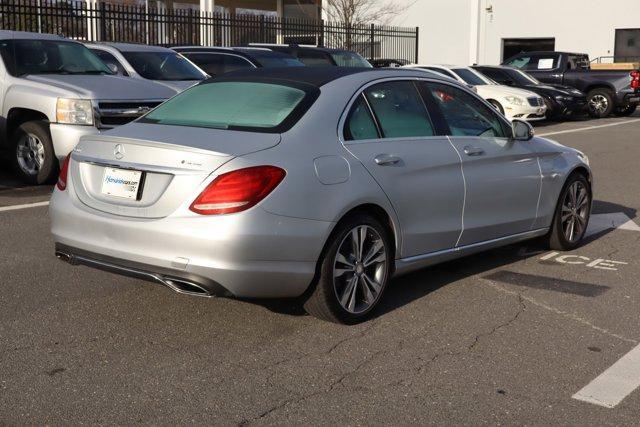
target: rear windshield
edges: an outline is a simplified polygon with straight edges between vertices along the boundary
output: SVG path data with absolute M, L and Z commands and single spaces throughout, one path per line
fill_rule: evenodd
M 140 121 L 150 123 L 223 129 L 260 131 L 265 132 L 280 132 L 293 125 L 315 99 L 318 93 L 296 87 L 273 83 L 238 81 L 220 81 L 198 85 L 167 101 L 143 117 Z
M 368 61 L 358 54 L 353 52 L 342 51 L 340 52 L 336 52 L 330 53 L 333 59 L 339 67 L 353 67 L 358 68 L 362 67 L 367 68 L 372 68 L 372 65 Z

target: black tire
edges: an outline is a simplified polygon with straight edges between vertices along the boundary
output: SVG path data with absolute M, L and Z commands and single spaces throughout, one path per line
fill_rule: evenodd
M 500 103 L 494 100 L 489 100 L 488 102 L 498 111 L 503 115 L 504 115 L 504 110 Z
M 604 118 L 610 115 L 614 109 L 614 95 L 612 91 L 606 88 L 597 88 L 590 91 L 587 96 L 588 106 L 588 110 L 591 117 L 598 118 Z
M 632 115 L 636 110 L 637 109 L 637 105 L 628 105 L 624 107 L 616 107 L 614 111 L 615 116 L 626 117 Z
M 51 137 L 47 123 L 42 121 L 32 121 L 21 124 L 13 133 L 10 140 L 10 153 L 11 159 L 14 169 L 20 178 L 28 184 L 35 185 L 39 185 L 51 182 L 57 177 L 59 166 L 55 154 Z M 24 144 L 29 145 L 28 140 L 31 136 L 38 140 L 38 150 L 26 150 Z M 33 169 L 29 168 L 30 163 L 26 158 L 31 159 L 34 163 Z M 41 156 L 37 163 L 35 159 L 37 151 Z M 25 154 L 25 150 L 30 152 Z
M 366 320 L 375 310 L 379 303 L 386 288 L 393 266 L 392 238 L 386 228 L 374 217 L 366 214 L 354 214 L 339 223 L 327 241 L 319 262 L 317 279 L 310 290 L 309 295 L 303 305 L 306 312 L 313 316 L 326 321 L 345 324 L 353 324 Z M 376 234 L 367 235 L 373 242 L 375 238 L 380 237 L 383 244 L 384 253 L 378 252 L 386 264 L 384 270 L 376 284 L 381 284 L 380 289 L 370 305 L 365 309 L 356 313 L 348 311 L 340 302 L 338 295 L 338 284 L 334 284 L 334 267 L 340 263 L 336 259 L 343 244 L 348 244 L 347 240 L 354 229 L 363 226 L 368 227 L 369 232 L 374 229 Z M 363 304 L 367 305 L 364 292 L 365 284 L 365 278 L 356 278 L 357 273 L 346 272 L 335 280 L 344 280 L 346 284 L 343 290 L 347 289 L 349 278 L 355 278 L 354 299 L 362 296 Z M 367 291 L 372 292 L 370 286 Z
M 583 174 L 579 173 L 573 173 L 567 180 L 564 185 L 559 197 L 550 231 L 546 238 L 549 248 L 555 250 L 567 251 L 572 250 L 578 247 L 583 239 L 588 226 L 591 211 L 592 193 L 590 184 Z M 587 192 L 587 196 L 586 211 L 584 217 L 584 222 L 580 231 L 580 235 L 571 242 L 565 234 L 562 221 L 563 205 L 569 196 L 569 192 L 575 182 L 583 186 Z

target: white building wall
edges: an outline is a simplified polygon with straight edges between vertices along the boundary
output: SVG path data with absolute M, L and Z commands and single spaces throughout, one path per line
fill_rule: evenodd
M 614 55 L 615 28 L 640 28 L 640 0 L 418 0 L 394 21 L 395 25 L 420 27 L 420 41 L 419 60 L 423 63 L 469 64 L 474 63 L 497 64 L 502 60 L 502 39 L 507 38 L 555 38 L 555 49 L 588 53 L 591 58 Z M 412 0 L 403 0 L 409 5 Z

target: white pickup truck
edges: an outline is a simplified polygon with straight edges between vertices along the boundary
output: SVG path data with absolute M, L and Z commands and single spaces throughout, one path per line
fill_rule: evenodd
M 176 88 L 146 80 L 117 76 L 93 53 L 82 44 L 59 36 L 24 32 L 0 31 L 0 145 L 6 149 L 18 175 L 25 181 L 32 184 L 42 184 L 56 178 L 60 163 L 75 146 L 81 136 L 100 132 L 130 122 L 179 92 Z

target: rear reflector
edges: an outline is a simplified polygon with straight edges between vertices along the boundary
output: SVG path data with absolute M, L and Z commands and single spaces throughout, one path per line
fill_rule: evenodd
M 64 191 L 66 189 L 67 185 L 67 180 L 69 163 L 71 155 L 69 153 L 63 162 L 58 179 L 57 183 L 57 187 L 60 191 Z
M 282 169 L 274 166 L 258 166 L 238 170 L 226 173 L 219 176 L 211 182 L 189 207 L 191 211 L 204 215 L 214 215 L 241 212 L 254 206 L 270 194 L 283 179 L 287 173 Z

